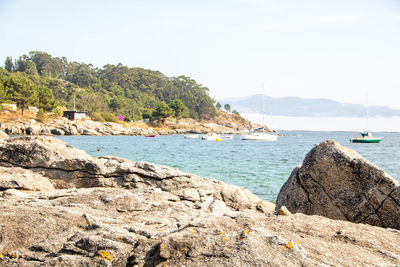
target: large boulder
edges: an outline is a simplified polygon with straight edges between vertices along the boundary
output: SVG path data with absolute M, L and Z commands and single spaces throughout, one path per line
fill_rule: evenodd
M 400 229 L 400 188 L 398 182 L 384 171 L 363 158 L 355 151 L 342 146 L 334 141 L 329 140 L 316 145 L 306 156 L 302 165 L 295 168 L 287 181 L 281 189 L 276 202 L 276 210 L 285 205 L 293 213 L 299 213 L 319 215 L 334 219 L 345 220 L 357 223 L 364 223 L 376 226 Z

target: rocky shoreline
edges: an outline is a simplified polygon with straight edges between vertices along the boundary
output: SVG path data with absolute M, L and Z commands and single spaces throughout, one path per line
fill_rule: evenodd
M 100 122 L 88 120 L 78 120 L 72 121 L 64 118 L 48 120 L 46 123 L 40 123 L 34 120 L 26 121 L 0 123 L 0 130 L 1 130 L 10 135 L 89 135 L 93 136 L 106 135 L 121 135 L 136 136 L 159 135 L 184 134 L 196 133 L 199 134 L 209 133 L 226 134 L 239 134 L 244 130 L 248 130 L 255 127 L 257 125 L 248 121 L 243 125 L 238 125 L 232 122 L 229 122 L 221 124 L 210 122 L 201 123 L 195 122 L 179 125 L 172 125 L 171 127 L 160 130 L 155 130 L 151 128 L 133 127 L 119 123 L 105 122 Z
M 325 141 L 315 147 L 306 157 L 302 166 L 296 167 L 277 199 L 277 205 L 260 199 L 246 189 L 214 180 L 182 172 L 173 168 L 142 162 L 135 162 L 111 156 L 95 158 L 52 137 L 41 136 L 5 138 L 0 143 L 0 266 L 287 266 L 400 266 L 399 228 L 383 220 L 391 215 L 394 221 L 399 220 L 399 206 L 392 205 L 390 210 L 384 208 L 388 199 L 398 204 L 399 184 L 377 167 L 363 159 L 353 151 L 340 146 L 335 141 Z M 333 219 L 331 213 L 317 214 L 325 210 L 359 209 L 365 206 L 367 201 L 374 206 L 375 212 L 364 216 L 371 218 L 375 215 L 382 223 L 379 227 L 368 225 L 372 220 L 356 223 L 345 220 L 353 218 L 348 215 Z M 358 196 L 365 196 L 359 201 L 349 201 Z M 346 176 L 351 185 L 346 186 Z

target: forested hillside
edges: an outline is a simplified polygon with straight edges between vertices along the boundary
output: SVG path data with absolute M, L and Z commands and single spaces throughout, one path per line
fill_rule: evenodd
M 121 64 L 115 65 L 106 65 L 101 68 L 97 68 L 90 64 L 74 62 L 70 62 L 64 57 L 54 57 L 44 52 L 34 51 L 15 60 L 8 56 L 5 62 L 4 68 L 0 68 L 0 102 L 15 102 L 22 110 L 29 105 L 34 105 L 46 111 L 53 111 L 58 107 L 65 107 L 71 110 L 75 105 L 77 110 L 86 111 L 92 114 L 97 112 L 110 113 L 123 116 L 130 119 L 159 118 L 171 115 L 178 117 L 189 117 L 197 119 L 215 114 L 214 100 L 209 96 L 209 90 L 194 80 L 186 76 L 172 77 L 165 76 L 161 72 L 139 68 L 130 68 Z

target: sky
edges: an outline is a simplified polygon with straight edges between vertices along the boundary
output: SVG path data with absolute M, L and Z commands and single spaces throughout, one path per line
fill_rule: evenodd
M 160 71 L 168 76 L 187 75 L 209 88 L 211 96 L 216 99 L 245 96 L 261 93 L 274 97 L 295 96 L 306 98 L 327 98 L 347 103 L 379 105 L 400 109 L 400 0 L 337 0 L 333 1 L 313 0 L 158 0 L 71 0 L 67 1 L 41 0 L 0 0 L 0 66 L 8 55 L 16 58 L 31 51 L 43 51 L 58 57 L 65 57 L 70 61 L 90 63 L 97 67 L 121 63 L 130 67 L 141 67 Z

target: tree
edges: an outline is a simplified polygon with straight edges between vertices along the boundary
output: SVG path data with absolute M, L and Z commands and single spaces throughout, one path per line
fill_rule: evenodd
M 14 67 L 12 59 L 12 57 L 6 57 L 6 59 L 4 65 L 6 70 L 11 73 L 14 72 Z
M 36 116 L 36 117 L 38 121 L 43 122 L 44 122 L 45 118 L 45 114 L 42 108 L 41 107 Z
M 240 115 L 240 113 L 238 111 L 234 110 L 231 112 L 236 115 Z
M 57 106 L 56 100 L 55 100 L 52 92 L 48 87 L 44 86 L 40 86 L 37 88 L 38 96 L 38 107 L 39 109 L 43 109 L 43 111 L 50 111 Z
M 92 93 L 88 94 L 79 95 L 76 99 L 76 107 L 77 109 L 82 111 L 86 111 L 92 114 L 93 112 L 100 111 L 104 111 L 108 112 L 109 109 L 107 104 L 104 99 L 104 98 L 99 95 Z
M 37 91 L 36 91 L 33 83 L 26 77 L 22 75 L 12 75 L 6 83 L 6 89 L 9 91 L 11 100 L 15 101 L 21 109 L 23 115 L 25 108 L 27 105 L 35 103 L 37 95 Z
M 152 116 L 152 111 L 150 109 L 146 108 L 144 108 L 141 112 L 142 118 L 145 119 L 150 119 Z
M 218 101 L 216 104 L 216 109 L 220 110 L 222 106 Z
M 230 112 L 231 107 L 230 104 L 226 104 L 225 103 L 224 108 L 227 112 Z
M 161 102 L 152 113 L 152 118 L 155 120 L 159 120 L 164 126 L 165 122 L 166 118 L 167 118 L 173 115 L 174 113 L 174 112 L 165 102 Z
M 36 64 L 32 61 L 25 55 L 21 56 L 20 56 L 17 62 L 15 67 L 16 71 L 24 72 L 31 75 L 36 75 L 38 74 Z
M 121 96 L 117 96 L 112 98 L 109 104 L 109 106 L 114 112 L 118 112 L 125 104 L 124 102 L 124 98 L 120 97 Z
M 169 107 L 173 110 L 174 114 L 175 118 L 176 116 L 176 120 L 177 122 L 179 118 L 183 117 L 187 117 L 189 112 L 187 107 L 186 106 L 181 99 L 177 99 L 173 101 L 169 104 Z

